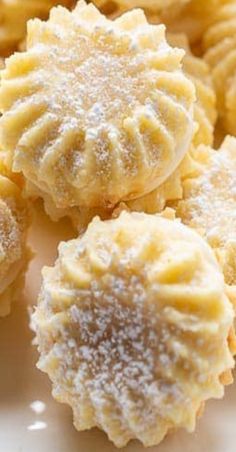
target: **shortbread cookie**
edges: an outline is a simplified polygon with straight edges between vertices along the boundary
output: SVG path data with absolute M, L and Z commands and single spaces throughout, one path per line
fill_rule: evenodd
M 198 230 L 208 241 L 211 246 L 215 249 L 223 268 L 226 282 L 230 285 L 236 285 L 236 262 L 235 255 L 236 233 L 236 191 L 235 187 L 236 173 L 236 138 L 228 136 L 224 141 L 219 150 L 215 151 L 207 147 L 199 147 L 196 153 L 196 158 L 202 167 L 201 172 L 197 178 L 193 178 L 187 179 L 184 183 L 184 199 L 179 202 L 177 209 L 177 215 L 180 216 L 184 223 Z
M 192 112 L 195 98 L 194 87 L 181 70 L 182 50 L 172 48 L 166 43 L 164 26 L 152 26 L 148 24 L 142 11 L 136 10 L 125 14 L 115 21 L 108 20 L 92 4 L 87 5 L 81 0 L 72 13 L 61 7 L 52 10 L 49 21 L 45 23 L 38 20 L 31 21 L 29 25 L 27 52 L 10 57 L 3 72 L 0 93 L 0 104 L 3 115 L 0 121 L 0 140 L 9 153 L 9 162 L 15 172 L 20 172 L 53 202 L 56 208 L 63 209 L 81 206 L 88 208 L 113 206 L 122 200 L 135 199 L 151 191 L 161 184 L 176 168 L 189 147 L 194 127 Z
M 26 32 L 26 25 L 28 20 L 34 17 L 39 17 L 43 19 L 47 19 L 50 9 L 54 6 L 60 4 L 67 6 L 71 6 L 76 2 L 72 0 L 1 0 L 0 5 L 0 55 L 7 56 L 14 51 L 25 36 Z
M 233 308 L 225 293 L 224 280 L 213 252 L 207 243 L 194 231 L 179 222 L 153 215 L 123 212 L 117 219 L 102 222 L 98 217 L 92 221 L 84 235 L 79 238 L 60 245 L 58 259 L 53 268 L 44 268 L 42 288 L 32 322 L 36 334 L 40 357 L 38 367 L 49 375 L 53 385 L 53 395 L 58 401 L 69 404 L 73 410 L 75 426 L 79 431 L 97 426 L 105 431 L 113 442 L 119 447 L 123 447 L 132 437 L 138 439 L 146 446 L 158 444 L 169 430 L 182 427 L 194 431 L 197 413 L 208 398 L 221 398 L 224 392 L 223 381 L 228 383 L 230 370 L 234 365 L 233 353 Z
M 204 37 L 205 59 L 212 68 L 212 74 L 217 96 L 219 114 L 222 122 L 227 132 L 236 135 L 236 1 L 232 1 L 217 11 L 217 13 L 214 24 L 208 29 Z
M 26 247 L 26 237 L 29 220 L 29 213 L 26 203 L 21 197 L 21 192 L 19 187 L 15 181 L 10 179 L 2 160 L 2 151 L 0 151 L 0 317 L 7 315 L 10 311 L 10 304 L 19 294 L 19 290 L 22 286 L 24 270 L 26 269 L 29 256 L 29 252 Z

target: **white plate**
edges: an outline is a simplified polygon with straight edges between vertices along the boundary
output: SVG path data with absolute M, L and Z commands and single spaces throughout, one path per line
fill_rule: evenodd
M 35 217 L 31 239 L 32 246 L 37 253 L 30 267 L 27 277 L 25 295 L 13 307 L 12 314 L 7 318 L 0 321 L 0 452 L 117 452 L 116 448 L 109 442 L 104 434 L 96 429 L 88 432 L 79 433 L 73 428 L 71 412 L 69 408 L 54 401 L 51 395 L 50 383 L 47 377 L 36 369 L 37 353 L 31 343 L 33 336 L 29 329 L 27 307 L 35 303 L 40 283 L 40 271 L 43 265 L 49 265 L 54 261 L 56 254 L 56 248 L 59 241 L 73 237 L 73 232 L 68 222 L 64 221 L 56 224 L 51 223 L 40 210 Z M 171 435 L 163 441 L 160 446 L 148 449 L 149 452 L 236 452 L 236 399 L 235 384 L 226 389 L 226 398 L 222 401 L 212 401 L 208 403 L 204 414 L 198 423 L 196 432 L 191 435 L 182 431 Z M 145 450 L 138 442 L 132 441 L 127 448 L 119 449 L 126 452 L 144 452 Z M 34 404 L 36 400 L 44 403 Z M 37 409 L 42 412 L 36 414 Z

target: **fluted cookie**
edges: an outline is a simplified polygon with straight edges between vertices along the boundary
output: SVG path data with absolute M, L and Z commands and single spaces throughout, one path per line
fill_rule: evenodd
M 26 203 L 21 197 L 21 192 L 20 188 L 11 176 L 4 166 L 2 159 L 2 150 L 0 156 L 0 317 L 7 315 L 10 311 L 10 304 L 19 294 L 19 290 L 22 286 L 24 271 L 26 268 L 29 257 L 29 252 L 26 246 L 26 238 L 29 221 L 29 213 Z
M 27 51 L 21 54 L 16 54 L 7 60 L 0 91 L 0 104 L 3 115 L 0 121 L 0 140 L 9 153 L 9 162 L 15 171 L 21 171 L 46 197 L 50 197 L 56 208 L 65 209 L 78 206 L 89 208 L 113 206 L 120 201 L 139 197 L 159 186 L 176 168 L 189 146 L 192 137 L 194 124 L 192 116 L 193 104 L 195 99 L 194 86 L 181 71 L 182 50 L 172 48 L 166 43 L 164 26 L 150 26 L 141 10 L 134 10 L 113 21 L 107 19 L 92 4 L 87 5 L 81 0 L 72 13 L 61 7 L 52 10 L 49 21 L 45 23 L 38 20 L 31 21 L 29 27 Z
M 82 237 L 59 245 L 59 256 L 53 268 L 44 268 L 42 288 L 32 321 L 36 334 L 40 356 L 38 367 L 49 375 L 53 385 L 53 394 L 58 401 L 69 404 L 73 408 L 75 428 L 82 430 L 97 426 L 105 431 L 113 442 L 119 447 L 125 446 L 130 439 L 137 438 L 146 446 L 158 444 L 170 429 L 183 427 L 190 431 L 194 430 L 196 417 L 204 402 L 210 398 L 221 398 L 224 392 L 223 383 L 234 364 L 232 355 L 233 350 L 231 341 L 234 315 L 232 306 L 225 293 L 223 276 L 211 248 L 196 232 L 176 221 L 152 215 L 122 212 L 118 219 L 105 221 L 95 218 Z
M 213 23 L 208 29 L 204 37 L 205 59 L 212 68 L 212 74 L 217 96 L 219 114 L 221 121 L 227 132 L 236 135 L 236 55 L 236 1 L 231 1 L 217 10 L 217 14 Z
M 236 261 L 235 257 L 236 241 L 236 192 L 235 188 L 236 168 L 236 138 L 228 136 L 224 141 L 220 149 L 217 151 L 207 147 L 199 147 L 195 155 L 196 159 L 201 166 L 201 171 L 198 177 L 186 179 L 184 183 L 184 199 L 178 203 L 177 213 L 186 224 L 200 231 L 215 250 L 222 264 L 223 269 L 226 281 L 229 285 L 236 285 Z

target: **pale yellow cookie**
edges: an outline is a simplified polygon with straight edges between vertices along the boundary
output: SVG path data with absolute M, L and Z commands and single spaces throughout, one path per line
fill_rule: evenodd
M 34 17 L 39 17 L 43 19 L 47 19 L 50 9 L 54 6 L 60 4 L 67 6 L 71 6 L 76 2 L 73 0 L 0 0 L 0 55 L 7 56 L 14 51 L 25 36 L 26 32 L 26 25 L 28 20 Z
M 205 59 L 212 68 L 212 74 L 217 96 L 219 114 L 222 122 L 227 132 L 236 135 L 236 1 L 233 1 L 218 10 L 213 24 L 207 31 L 204 37 Z
M 182 50 L 172 48 L 166 43 L 164 26 L 150 26 L 141 10 L 134 10 L 113 21 L 107 19 L 92 4 L 87 5 L 81 0 L 72 13 L 61 7 L 52 9 L 49 22 L 34 20 L 29 23 L 27 52 L 10 57 L 6 62 L 6 68 L 3 72 L 0 93 L 0 104 L 3 115 L 0 121 L 0 140 L 9 153 L 9 162 L 15 172 L 20 172 L 43 193 L 50 198 L 57 209 L 65 209 L 81 206 L 88 208 L 100 207 L 104 208 L 111 207 L 122 200 L 135 199 L 151 191 L 161 184 L 176 168 L 189 147 L 194 129 L 193 108 L 195 97 L 194 86 L 181 71 Z
M 73 410 L 75 426 L 79 431 L 97 426 L 105 431 L 117 447 L 124 447 L 131 438 L 139 439 L 145 446 L 157 445 L 171 429 L 183 427 L 190 431 L 194 431 L 197 414 L 208 398 L 221 398 L 224 392 L 223 383 L 229 382 L 230 369 L 235 365 L 232 355 L 234 349 L 233 330 L 234 315 L 232 306 L 226 295 L 223 276 L 211 248 L 196 232 L 176 221 L 153 215 L 123 212 L 117 219 L 102 222 L 98 217 L 92 221 L 84 235 L 77 239 L 60 244 L 58 260 L 53 268 L 44 268 L 42 288 L 32 322 L 36 335 L 40 356 L 38 367 L 48 374 L 53 384 L 53 395 L 58 401 L 69 404 Z
M 184 200 L 180 201 L 177 208 L 177 215 L 180 216 L 184 223 L 198 230 L 208 241 L 211 246 L 215 249 L 223 268 L 226 281 L 229 285 L 236 285 L 236 264 L 235 255 L 236 233 L 236 190 L 235 186 L 236 176 L 236 138 L 228 136 L 224 141 L 219 150 L 215 151 L 210 148 L 202 146 L 196 152 L 195 157 L 201 165 L 202 169 L 198 177 L 187 179 L 184 183 Z
M 10 311 L 10 303 L 19 296 L 19 291 L 22 287 L 24 271 L 25 271 L 29 257 L 29 252 L 26 246 L 26 238 L 29 221 L 29 214 L 26 202 L 22 199 L 20 188 L 16 180 L 14 180 L 4 166 L 2 158 L 2 151 L 0 151 L 0 317 L 7 315 Z

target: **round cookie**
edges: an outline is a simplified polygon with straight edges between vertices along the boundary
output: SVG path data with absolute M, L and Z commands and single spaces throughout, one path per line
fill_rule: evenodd
M 176 221 L 153 215 L 123 212 L 114 220 L 102 221 L 97 217 L 90 224 L 85 234 L 77 239 L 60 244 L 58 260 L 53 268 L 44 268 L 41 292 L 32 321 L 36 334 L 40 356 L 38 367 L 48 374 L 53 384 L 53 395 L 58 401 L 69 404 L 73 410 L 75 426 L 79 431 L 97 426 L 105 431 L 117 447 L 124 447 L 131 438 L 139 439 L 145 446 L 157 445 L 170 430 L 183 427 L 190 431 L 194 431 L 196 418 L 206 399 L 222 397 L 224 392 L 223 382 L 228 382 L 228 374 L 234 365 L 232 341 L 232 334 L 234 314 L 232 306 L 225 293 L 224 280 L 216 259 L 210 247 L 196 232 Z
M 141 10 L 134 10 L 113 21 L 106 19 L 92 4 L 87 5 L 81 0 L 72 13 L 61 7 L 52 10 L 49 21 L 45 23 L 38 20 L 31 21 L 29 25 L 27 52 L 10 57 L 2 74 L 2 82 L 0 90 L 0 104 L 3 115 L 0 121 L 0 140 L 9 153 L 9 162 L 15 171 L 23 172 L 24 176 L 39 189 L 42 195 L 50 199 L 58 210 L 81 206 L 88 208 L 109 208 L 124 200 L 137 198 L 155 189 L 175 170 L 188 148 L 192 137 L 194 124 L 192 116 L 193 104 L 195 99 L 194 86 L 181 71 L 182 50 L 172 48 L 166 43 L 164 26 L 150 26 Z
M 15 181 L 9 177 L 11 177 L 5 167 L 2 160 L 2 155 L 0 155 L 0 317 L 7 315 L 10 311 L 10 304 L 18 295 L 23 283 L 23 277 L 29 258 L 29 252 L 26 246 L 26 237 L 29 224 L 29 214 L 27 205 L 21 196 L 21 190 Z

